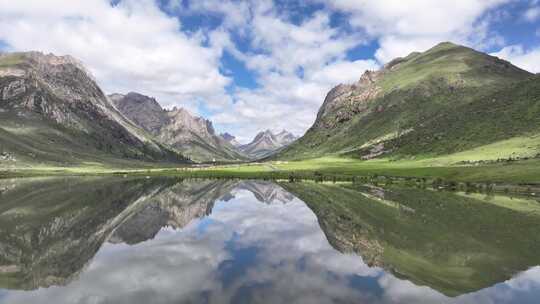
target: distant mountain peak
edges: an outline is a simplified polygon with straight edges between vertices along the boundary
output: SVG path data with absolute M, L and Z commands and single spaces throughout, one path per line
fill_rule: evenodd
M 240 150 L 249 156 L 253 158 L 260 158 L 265 157 L 286 146 L 298 138 L 288 131 L 283 130 L 277 134 L 268 129 L 258 133 L 251 142 L 247 144 L 240 147 Z

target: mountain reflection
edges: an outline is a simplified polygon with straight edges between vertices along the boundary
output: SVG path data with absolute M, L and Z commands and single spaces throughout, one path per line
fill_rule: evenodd
M 517 273 L 540 263 L 540 202 L 534 200 L 496 196 L 486 197 L 482 196 L 398 187 L 382 188 L 371 186 L 338 186 L 295 183 L 283 184 L 285 188 L 304 201 L 316 214 L 322 229 L 333 247 L 342 252 L 353 252 L 360 255 L 368 265 L 381 267 L 391 272 L 396 276 L 410 280 L 416 284 L 429 286 L 451 297 L 478 290 L 508 279 Z M 508 201 L 499 204 L 502 199 Z
M 540 264 L 540 202 L 528 199 L 473 195 L 394 187 L 386 188 L 346 185 L 326 185 L 311 183 L 276 183 L 259 181 L 104 178 L 36 179 L 0 180 L 0 289 L 1 303 L 83 303 L 350 303 L 364 302 L 381 303 L 534 303 L 540 294 L 540 268 L 535 266 Z

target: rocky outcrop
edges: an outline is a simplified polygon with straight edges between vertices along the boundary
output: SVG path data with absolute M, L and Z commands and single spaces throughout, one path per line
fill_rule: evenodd
M 358 113 L 367 111 L 368 107 L 369 101 L 373 100 L 382 94 L 382 88 L 376 84 L 378 79 L 382 77 L 387 70 L 383 69 L 379 71 L 366 71 L 357 82 L 350 85 L 341 84 L 331 90 L 327 95 L 318 113 L 315 127 L 333 128 L 338 124 L 349 120 Z
M 155 99 L 133 92 L 131 92 L 126 95 L 116 94 L 109 95 L 109 97 L 120 112 L 123 113 L 137 125 L 152 134 L 157 133 L 163 125 L 167 123 L 167 118 L 164 111 Z

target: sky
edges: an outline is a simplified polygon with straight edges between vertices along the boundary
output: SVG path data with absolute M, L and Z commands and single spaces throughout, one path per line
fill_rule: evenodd
M 0 0 L 0 51 L 24 51 L 35 50 L 58 55 L 72 55 L 83 62 L 106 93 L 138 92 L 156 98 L 163 107 L 183 107 L 212 121 L 218 132 L 227 131 L 246 143 L 259 131 L 269 129 L 276 131 L 286 129 L 301 136 L 312 124 L 327 92 L 337 84 L 356 82 L 365 70 L 374 70 L 396 57 L 405 56 L 414 51 L 424 51 L 442 41 L 452 41 L 505 59 L 522 68 L 535 73 L 540 72 L 540 0 L 381 0 L 377 1 L 361 0 L 262 0 L 256 1 L 206 0 Z

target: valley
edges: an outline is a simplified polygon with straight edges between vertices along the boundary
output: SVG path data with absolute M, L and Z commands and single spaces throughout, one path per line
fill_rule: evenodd
M 72 58 L 34 53 L 7 54 L 1 55 L 2 105 L 0 124 L 1 177 L 58 174 L 171 174 L 202 177 L 229 176 L 248 178 L 288 178 L 291 174 L 314 179 L 321 174 L 343 178 L 378 175 L 513 184 L 536 184 L 540 177 L 540 82 L 537 76 L 513 66 L 508 62 L 453 43 L 441 43 L 423 53 L 413 53 L 406 57 L 393 60 L 378 71 L 366 71 L 355 84 L 337 86 L 328 93 L 311 128 L 300 139 L 286 130 L 278 132 L 268 130 L 258 133 L 250 143 L 240 144 L 234 136 L 226 132 L 218 134 L 211 121 L 194 115 L 182 108 L 164 109 L 155 98 L 132 92 L 105 96 L 81 64 Z
M 70 1 L 0 0 L 0 304 L 65 303 L 194 304 L 263 303 L 356 304 L 538 304 L 540 293 L 540 0 L 380 1 L 315 0 L 102 0 Z

